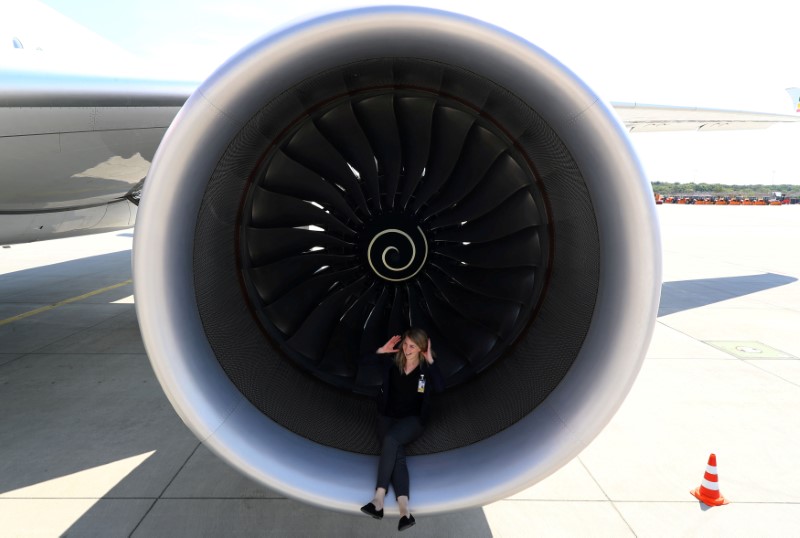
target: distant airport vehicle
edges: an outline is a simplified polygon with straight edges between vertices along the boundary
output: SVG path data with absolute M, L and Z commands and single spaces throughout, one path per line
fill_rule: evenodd
M 715 197 L 698 195 L 696 196 L 669 196 L 658 198 L 662 195 L 656 195 L 656 205 L 664 204 L 713 205 L 787 205 L 796 204 L 800 203 L 800 199 L 786 196 L 780 193 L 773 193 L 773 196 L 756 197 L 738 196 L 729 196 Z
M 165 392 L 187 426 L 219 456 L 249 476 L 292 497 L 340 511 L 357 511 L 372 487 L 375 442 L 372 396 L 381 380 L 358 366 L 358 358 L 410 325 L 427 329 L 448 384 L 425 435 L 410 446 L 415 512 L 441 512 L 482 505 L 506 497 L 546 477 L 579 453 L 607 424 L 632 386 L 650 340 L 661 294 L 661 250 L 653 194 L 625 131 L 756 128 L 799 118 L 772 114 L 617 103 L 611 108 L 559 62 L 534 45 L 489 24 L 454 14 L 419 8 L 383 6 L 324 16 L 261 39 L 234 57 L 200 85 L 46 72 L 27 65 L 5 66 L 0 81 L 0 243 L 42 240 L 136 225 L 133 266 L 137 313 L 147 352 Z
M 800 88 L 793 87 L 791 88 L 787 88 L 786 92 L 788 92 L 793 103 L 794 104 L 795 112 L 800 113 Z

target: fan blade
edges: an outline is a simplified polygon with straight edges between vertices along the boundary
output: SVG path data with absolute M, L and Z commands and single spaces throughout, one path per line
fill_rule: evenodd
M 408 310 L 408 301 L 406 297 L 406 288 L 403 286 L 395 286 L 392 306 L 389 313 L 388 326 L 388 335 L 395 335 L 402 334 L 410 325 L 410 320 Z
M 493 241 L 482 243 L 465 244 L 451 243 L 436 243 L 434 250 L 437 254 L 446 256 L 467 264 L 485 268 L 497 268 L 527 266 L 534 267 L 541 263 L 539 237 L 535 229 L 529 228 L 515 234 Z
M 469 366 L 466 347 L 460 338 L 453 338 L 455 327 L 451 326 L 451 319 L 437 320 L 431 313 L 425 297 L 418 285 L 409 286 L 408 294 L 409 298 L 409 310 L 411 318 L 411 326 L 422 328 L 428 333 L 439 370 L 446 379 Z M 449 327 L 450 331 L 442 329 L 441 325 Z
M 361 341 L 360 353 L 362 356 L 373 352 L 384 344 L 388 338 L 387 319 L 387 312 L 389 293 L 389 288 L 385 285 L 380 288 L 380 294 L 368 317 L 365 322 L 363 334 Z
M 377 161 L 379 175 L 383 177 L 387 206 L 392 205 L 388 202 L 394 198 L 401 171 L 401 143 L 394 108 L 394 97 L 390 94 L 366 98 L 353 104 L 353 109 L 360 124 L 367 135 Z
M 306 122 L 291 138 L 283 149 L 287 156 L 302 164 L 339 188 L 366 214 L 370 214 L 360 184 L 346 161 L 333 145 L 323 136 L 312 122 Z
M 464 143 L 470 129 L 475 121 L 474 117 L 462 111 L 445 106 L 437 106 L 434 113 L 432 139 L 429 161 L 421 184 L 417 189 L 410 204 L 411 209 L 416 212 L 437 192 L 448 179 L 464 149 Z
M 427 279 L 420 279 L 419 283 L 431 319 L 448 344 L 457 344 L 461 353 L 462 358 L 472 363 L 483 357 L 495 344 L 498 339 L 497 335 L 487 328 L 464 315 L 464 313 L 453 308 L 436 290 Z M 414 302 L 416 298 L 412 292 L 412 313 Z
M 432 260 L 431 265 L 451 278 L 459 285 L 482 295 L 508 300 L 523 301 L 531 294 L 535 281 L 534 271 L 530 268 L 496 268 L 489 271 L 483 268 L 467 265 L 462 265 L 457 261 L 442 257 Z
M 317 121 L 317 126 L 320 131 L 337 149 L 357 171 L 369 197 L 373 209 L 380 210 L 380 193 L 378 175 L 373 151 L 368 140 L 357 119 L 350 103 L 347 102 L 323 114 Z
M 287 291 L 317 273 L 321 272 L 327 268 L 338 270 L 349 268 L 358 262 L 356 256 L 345 256 L 311 253 L 281 259 L 268 265 L 252 268 L 249 273 L 256 290 L 264 303 L 268 304 L 273 302 Z
M 471 130 L 466 142 L 462 156 L 442 191 L 440 195 L 430 201 L 429 205 L 420 211 L 420 216 L 423 220 L 436 213 L 453 205 L 463 198 L 474 189 L 487 173 L 492 165 L 506 149 L 507 144 L 497 136 L 480 125 L 475 125 Z
M 429 155 L 433 117 L 433 113 L 436 102 L 434 98 L 402 97 L 396 101 L 398 119 L 403 147 L 403 182 L 400 188 L 402 193 L 398 203 L 399 207 L 405 207 L 417 186 L 425 169 Z M 394 200 L 394 193 L 391 193 L 390 200 Z M 387 196 L 390 194 L 387 189 Z
M 273 157 L 261 185 L 264 189 L 306 200 L 316 201 L 346 222 L 362 223 L 352 210 L 344 198 L 341 191 L 329 183 L 323 180 L 319 175 L 293 160 L 278 150 Z
M 387 341 L 389 333 L 387 326 L 388 314 L 389 288 L 384 285 L 379 286 L 380 294 L 365 322 L 363 331 L 360 339 L 359 358 L 365 357 L 373 353 Z M 376 395 L 375 389 L 382 384 L 382 373 L 376 361 L 363 360 L 359 362 L 354 385 L 357 392 L 368 395 Z
M 504 154 L 493 165 L 483 180 L 470 194 L 451 209 L 444 211 L 431 220 L 431 226 L 435 228 L 457 224 L 477 218 L 492 210 L 517 191 L 530 186 L 530 181 L 527 175 L 511 156 Z
M 422 282 L 423 287 L 427 285 L 425 280 L 429 279 L 438 292 L 434 295 L 440 298 L 453 309 L 462 313 L 466 317 L 479 323 L 501 337 L 507 335 L 520 314 L 522 304 L 519 300 L 515 301 L 509 301 L 488 297 L 471 291 L 461 286 L 441 272 L 434 270 L 429 270 Z
M 312 310 L 322 302 L 331 292 L 332 287 L 338 283 L 348 284 L 357 278 L 359 274 L 359 268 L 355 268 L 339 271 L 326 271 L 310 278 L 298 285 L 282 293 L 280 297 L 264 308 L 265 313 L 277 328 L 286 335 L 294 334 Z
M 521 230 L 535 226 L 541 223 L 537 207 L 530 194 L 527 190 L 521 190 L 487 214 L 458 227 L 451 227 L 436 232 L 436 240 L 474 243 L 494 240 L 511 235 Z
M 363 288 L 366 280 L 362 277 L 351 284 L 331 294 L 308 315 L 300 327 L 287 341 L 293 349 L 309 358 L 315 363 L 319 363 L 332 333 L 340 322 L 340 318 L 346 309 L 349 302 L 359 295 L 359 290 Z
M 315 225 L 323 228 L 327 231 L 332 231 L 345 236 L 353 236 L 355 232 L 329 213 L 303 200 L 269 191 L 259 187 L 255 189 L 252 205 L 251 221 L 250 226 L 257 228 L 281 227 L 286 228 L 301 226 Z
M 331 334 L 322 358 L 317 367 L 322 371 L 332 375 L 351 377 L 355 374 L 360 357 L 359 348 L 359 343 L 363 333 L 363 327 L 371 309 L 376 295 L 378 286 L 373 283 L 370 287 L 361 294 L 342 317 Z
M 350 253 L 355 249 L 354 245 L 331 236 L 323 232 L 297 228 L 271 228 L 265 229 L 249 228 L 247 232 L 247 247 L 253 266 L 261 266 L 294 255 L 298 255 L 318 246 L 323 248 L 314 252 L 322 254 L 331 254 L 328 249 L 333 250 L 335 254 Z

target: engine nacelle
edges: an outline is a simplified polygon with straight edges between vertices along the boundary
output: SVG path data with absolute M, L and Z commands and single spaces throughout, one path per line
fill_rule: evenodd
M 157 152 L 146 183 L 134 243 L 134 273 L 137 311 L 147 351 L 161 385 L 184 422 L 215 453 L 245 474 L 289 496 L 328 508 L 356 512 L 374 490 L 377 451 L 373 396 L 379 379 L 358 359 L 410 325 L 427 329 L 446 381 L 424 435 L 408 447 L 414 513 L 434 513 L 484 505 L 509 496 L 541 480 L 575 457 L 607 424 L 632 386 L 650 341 L 660 297 L 660 244 L 652 192 L 624 131 L 609 107 L 564 66 L 535 46 L 500 29 L 469 18 L 433 10 L 395 7 L 362 9 L 321 17 L 262 39 L 234 57 L 197 89 L 173 122 Z

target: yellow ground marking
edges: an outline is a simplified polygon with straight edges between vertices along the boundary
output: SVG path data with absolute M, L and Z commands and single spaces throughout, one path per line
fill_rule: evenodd
M 128 280 L 99 289 L 86 293 L 82 295 L 66 299 L 56 303 L 38 308 L 0 321 L 0 326 L 33 316 L 37 314 L 51 310 L 61 306 L 82 300 L 132 283 L 132 279 L 128 279 Z

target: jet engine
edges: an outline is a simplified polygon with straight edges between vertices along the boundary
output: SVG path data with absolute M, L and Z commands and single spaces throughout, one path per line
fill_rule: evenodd
M 438 397 L 424 435 L 408 447 L 414 512 L 435 513 L 483 505 L 511 495 L 541 480 L 575 457 L 607 424 L 634 383 L 651 337 L 660 296 L 660 241 L 651 190 L 624 130 L 607 105 L 562 64 L 532 44 L 497 27 L 459 15 L 420 8 L 385 7 L 355 10 L 317 18 L 261 39 L 228 61 L 193 93 L 172 124 L 159 147 L 145 185 L 134 244 L 134 274 L 137 312 L 147 351 L 161 385 L 184 422 L 216 454 L 248 476 L 291 497 L 336 510 L 354 512 L 372 496 L 379 450 L 374 397 L 381 380 L 361 358 L 412 325 L 427 330 L 447 387 Z

